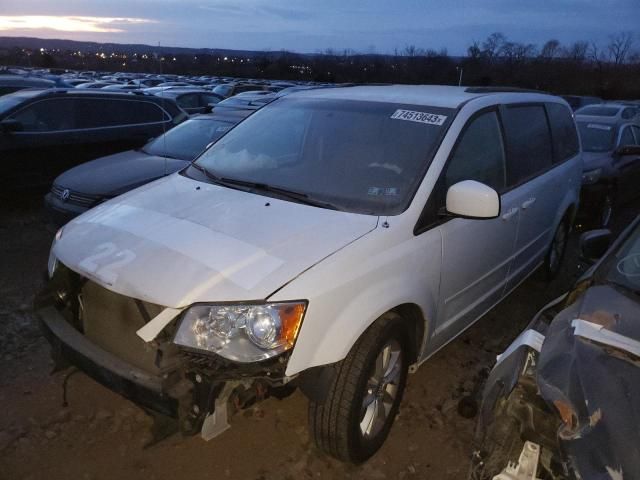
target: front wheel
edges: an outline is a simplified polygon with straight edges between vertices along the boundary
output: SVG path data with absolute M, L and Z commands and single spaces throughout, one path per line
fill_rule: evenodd
M 337 365 L 337 371 L 326 398 L 322 403 L 310 401 L 309 410 L 310 430 L 317 446 L 328 454 L 341 460 L 353 463 L 361 463 L 373 455 L 382 445 L 388 434 L 398 410 L 406 383 L 409 361 L 409 339 L 406 328 L 399 315 L 391 312 L 384 315 L 367 330 L 354 346 L 346 358 Z

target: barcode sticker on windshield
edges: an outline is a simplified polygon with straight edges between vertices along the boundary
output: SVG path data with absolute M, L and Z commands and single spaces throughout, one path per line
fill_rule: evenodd
M 426 124 L 439 126 L 443 124 L 446 120 L 447 116 L 423 112 L 398 109 L 392 114 L 390 118 L 394 119 L 417 122 Z
M 611 130 L 612 127 L 607 125 L 595 124 L 591 123 L 587 125 L 587 128 L 594 129 L 604 130 L 608 131 Z

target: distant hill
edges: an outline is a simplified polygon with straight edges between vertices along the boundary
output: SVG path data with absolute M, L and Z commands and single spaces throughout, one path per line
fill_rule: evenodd
M 42 48 L 49 50 L 57 49 L 65 51 L 104 52 L 115 52 L 129 54 L 137 53 L 140 54 L 151 54 L 155 53 L 193 55 L 203 54 L 214 55 L 237 56 L 244 56 L 251 57 L 257 54 L 271 53 L 276 54 L 280 52 L 272 52 L 203 48 L 190 48 L 166 46 L 155 46 L 143 44 L 134 44 L 104 43 L 68 40 L 62 39 L 44 39 L 32 37 L 12 37 L 0 36 L 0 48 L 7 49 L 18 47 L 35 50 Z

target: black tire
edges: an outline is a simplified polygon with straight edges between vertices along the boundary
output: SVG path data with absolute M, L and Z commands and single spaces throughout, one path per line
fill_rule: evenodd
M 566 215 L 561 221 L 555 232 L 550 246 L 544 261 L 544 272 L 546 280 L 550 281 L 557 277 L 561 269 L 563 260 L 565 256 L 570 232 L 570 221 Z
M 326 399 L 321 403 L 310 401 L 309 408 L 309 422 L 311 434 L 317 446 L 326 453 L 342 461 L 358 464 L 368 459 L 382 446 L 388 434 L 398 410 L 406 383 L 410 359 L 409 338 L 406 327 L 399 315 L 390 311 L 378 319 L 362 336 L 355 344 L 346 358 L 337 364 L 335 377 L 329 389 Z M 387 352 L 388 366 L 396 359 L 391 369 L 397 377 L 396 382 L 385 383 L 381 381 L 378 387 L 374 387 L 377 368 L 385 364 L 383 352 Z M 384 421 L 377 416 L 377 412 L 384 412 Z M 371 430 L 368 435 L 361 429 L 368 426 Z M 392 396 L 387 389 L 395 391 L 392 402 L 388 400 Z M 399 356 L 395 356 L 395 347 L 399 347 Z M 365 407 L 364 401 L 371 402 Z

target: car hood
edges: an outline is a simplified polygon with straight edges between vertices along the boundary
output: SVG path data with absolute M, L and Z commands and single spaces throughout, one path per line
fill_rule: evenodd
M 602 168 L 607 169 L 610 165 L 612 161 L 612 152 L 583 152 L 583 170 L 586 172 L 598 168 Z
M 197 302 L 253 300 L 265 299 L 282 286 L 318 262 L 377 227 L 378 217 L 329 210 L 249 193 L 220 186 L 195 181 L 175 173 L 100 205 L 68 223 L 53 248 L 54 256 L 67 267 L 117 293 L 173 308 L 181 308 Z
M 131 150 L 103 157 L 84 163 L 69 170 L 57 177 L 54 183 L 62 188 L 67 188 L 73 191 L 98 196 L 114 196 L 125 192 L 162 176 L 176 172 L 188 165 L 188 161 L 150 155 L 138 150 Z

